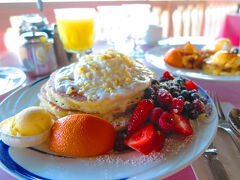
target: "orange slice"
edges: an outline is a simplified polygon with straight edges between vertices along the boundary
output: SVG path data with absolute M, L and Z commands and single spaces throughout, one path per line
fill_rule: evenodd
M 116 134 L 114 127 L 107 121 L 98 117 L 92 115 L 86 114 L 76 114 L 74 115 L 70 115 L 62 118 L 58 120 L 53 124 L 50 135 L 49 146 L 50 150 L 59 154 L 75 157 L 87 157 L 100 155 L 106 153 L 113 148 L 114 143 Z
M 176 49 L 171 49 L 167 51 L 164 57 L 164 61 L 168 64 L 176 67 L 183 68 L 184 66 L 183 67 L 182 57 L 181 53 Z

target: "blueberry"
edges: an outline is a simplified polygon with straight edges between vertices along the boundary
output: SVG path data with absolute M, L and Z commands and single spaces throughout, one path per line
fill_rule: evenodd
M 157 96 L 155 95 L 151 95 L 149 99 L 153 102 L 155 103 L 156 100 L 157 102 Z
M 168 79 L 161 77 L 159 81 L 159 82 L 163 82 L 168 81 Z
M 207 104 L 207 99 L 204 97 L 200 97 L 200 100 L 205 104 Z
M 154 85 L 152 85 L 152 87 L 154 91 L 158 91 L 159 90 L 159 86 L 156 84 Z
M 182 79 L 178 79 L 176 82 L 180 87 L 184 86 L 184 81 Z
M 162 85 L 158 88 L 160 89 L 164 89 L 168 91 L 169 91 L 169 87 L 167 86 Z
M 177 99 L 182 99 L 184 102 L 185 98 L 182 96 L 178 96 Z
M 190 90 L 188 91 L 190 95 L 191 94 L 196 93 L 198 92 L 194 89 L 195 90 Z
M 192 105 L 189 101 L 185 101 L 183 105 L 184 110 L 187 111 L 191 110 L 192 109 Z
M 179 90 L 181 86 L 179 83 L 178 83 L 174 83 L 173 86 L 176 86 Z
M 154 89 L 150 87 L 151 88 L 146 88 L 144 92 L 144 98 L 146 98 L 146 99 L 151 97 L 151 94 L 152 96 L 155 92 Z
M 126 131 L 119 131 L 121 132 L 117 132 L 116 135 L 116 141 L 115 141 L 113 149 L 116 151 L 117 151 L 121 152 L 126 150 L 130 148 L 124 144 L 124 140 L 127 138 L 127 134 Z
M 157 84 L 158 86 L 159 84 L 158 80 L 154 79 L 153 79 L 151 83 L 153 85 Z
M 176 78 L 178 79 L 176 80 L 180 79 L 178 80 L 185 81 L 185 79 L 181 76 L 180 76 Z
M 181 83 L 184 81 L 180 78 L 179 78 L 175 81 L 180 84 Z
M 185 98 L 187 98 L 189 94 L 190 93 L 186 90 L 182 90 L 180 94 L 182 96 Z
M 179 91 L 174 91 L 170 94 L 174 97 L 178 97 L 180 95 Z
M 186 90 L 186 87 L 185 86 L 181 86 L 180 89 L 182 90 Z
M 183 78 L 181 78 L 184 84 L 187 80 Z
M 189 96 L 191 96 L 191 100 L 199 99 L 199 97 L 200 97 L 198 93 L 193 93 Z
M 197 119 L 198 115 L 198 112 L 197 111 L 193 109 L 194 110 L 191 110 L 188 114 L 189 118 L 194 119 L 192 120 Z
M 171 85 L 169 89 L 171 93 L 177 91 L 178 91 L 178 87 L 174 85 L 172 87 Z

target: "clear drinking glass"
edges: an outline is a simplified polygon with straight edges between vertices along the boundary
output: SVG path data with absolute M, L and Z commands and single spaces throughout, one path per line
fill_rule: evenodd
M 94 40 L 95 9 L 93 8 L 65 8 L 61 9 L 54 9 L 59 36 L 63 43 L 66 51 L 72 53 L 83 54 L 89 52 L 91 52 Z
M 143 50 L 141 48 L 140 43 L 143 39 L 146 33 L 148 26 L 150 22 L 151 9 L 151 5 L 149 4 L 123 4 L 122 7 L 125 17 L 125 25 L 127 28 L 128 33 L 129 31 L 129 36 L 133 41 L 134 45 L 133 46 L 133 51 L 131 54 L 131 56 L 138 57 L 142 57 L 144 54 Z

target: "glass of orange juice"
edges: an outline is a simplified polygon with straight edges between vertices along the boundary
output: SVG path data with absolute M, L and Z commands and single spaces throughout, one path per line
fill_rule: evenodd
M 62 9 L 54 9 L 56 20 L 58 31 L 61 39 L 64 45 L 66 51 L 68 52 L 81 54 L 90 51 L 93 45 L 94 37 L 94 23 L 95 9 L 93 8 L 64 8 Z

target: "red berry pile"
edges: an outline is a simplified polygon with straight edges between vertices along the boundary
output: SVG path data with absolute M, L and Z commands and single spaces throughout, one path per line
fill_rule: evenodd
M 189 122 L 189 119 L 197 119 L 198 115 L 205 112 L 205 104 L 208 102 L 198 92 L 198 88 L 193 81 L 185 79 L 181 77 L 173 77 L 167 70 L 159 80 L 153 79 L 151 87 L 146 89 L 143 99 L 138 103 L 133 113 L 126 131 L 118 132 L 114 149 L 118 151 L 126 150 L 128 148 L 134 149 L 146 155 L 153 151 L 161 151 L 166 137 L 172 134 L 176 134 L 184 136 L 188 136 L 193 134 L 193 130 Z

